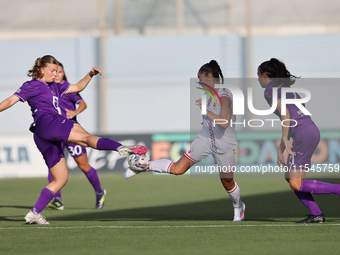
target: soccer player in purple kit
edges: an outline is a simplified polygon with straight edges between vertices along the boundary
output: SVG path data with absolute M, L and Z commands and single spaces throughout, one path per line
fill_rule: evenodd
M 80 145 L 72 143 L 66 143 L 65 145 L 69 152 L 76 162 L 81 171 L 82 170 L 94 189 L 96 194 L 96 202 L 95 209 L 100 210 L 104 205 L 106 193 L 106 190 L 102 189 L 101 186 L 96 169 L 93 168 L 88 162 L 86 148 Z M 66 94 L 59 98 L 59 106 L 61 110 L 63 116 L 76 122 L 77 122 L 76 116 L 87 108 L 87 106 L 85 102 L 79 93 L 73 93 L 71 94 Z M 60 189 L 55 195 L 53 201 L 48 204 L 48 207 L 58 210 L 63 210 L 64 206 L 62 202 L 61 193 Z M 54 81 L 61 84 L 68 83 L 67 77 L 64 71 L 63 65 L 59 61 L 58 69 L 56 77 Z M 52 182 L 54 178 L 49 170 L 48 178 L 49 182 Z M 76 104 L 79 104 L 78 108 L 76 108 Z
M 144 154 L 148 149 L 143 146 L 126 146 L 110 139 L 94 136 L 90 134 L 77 123 L 62 116 L 61 110 L 59 106 L 59 98 L 65 94 L 81 92 L 85 88 L 94 76 L 101 73 L 99 69 L 95 67 L 81 80 L 77 83 L 73 85 L 67 83 L 63 84 L 54 83 L 58 67 L 58 61 L 52 56 L 46 55 L 41 58 L 37 58 L 32 69 L 28 71 L 28 76 L 33 79 L 26 82 L 11 96 L 0 103 L 0 112 L 1 112 L 11 107 L 19 101 L 23 102 L 27 101 L 31 109 L 34 120 L 30 127 L 30 131 L 34 133 L 34 140 L 46 163 L 54 179 L 54 180 L 43 189 L 34 207 L 29 211 L 25 217 L 26 223 L 45 224 L 49 224 L 44 217 L 40 214 L 55 195 L 67 182 L 68 178 L 68 171 L 63 151 L 63 143 L 70 142 L 100 150 L 114 150 L 123 156 L 132 153 Z
M 272 106 L 273 88 L 277 88 L 277 106 L 274 113 L 283 121 L 286 120 L 291 124 L 282 126 L 282 137 L 280 145 L 278 149 L 278 166 L 286 166 L 283 156 L 285 148 L 290 155 L 289 165 L 289 169 L 285 176 L 291 188 L 302 203 L 310 210 L 310 215 L 306 218 L 296 223 L 324 223 L 325 217 L 314 200 L 312 194 L 335 194 L 340 195 L 340 185 L 321 182 L 316 180 L 305 180 L 304 178 L 306 173 L 311 166 L 311 158 L 320 141 L 320 132 L 318 128 L 309 116 L 303 114 L 295 104 L 286 104 L 286 115 L 281 115 L 281 89 L 293 85 L 298 77 L 291 74 L 286 68 L 285 64 L 277 59 L 273 58 L 262 63 L 257 69 L 258 80 L 262 88 L 265 88 L 264 96 L 269 105 Z M 287 93 L 286 98 L 302 98 L 296 93 Z M 290 138 L 294 138 L 292 144 Z

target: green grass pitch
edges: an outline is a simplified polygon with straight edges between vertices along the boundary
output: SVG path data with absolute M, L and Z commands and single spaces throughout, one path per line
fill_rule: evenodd
M 104 208 L 100 211 L 94 210 L 95 196 L 91 186 L 83 175 L 72 175 L 62 192 L 65 211 L 57 211 L 46 208 L 42 213 L 51 224 L 47 225 L 25 225 L 24 217 L 36 201 L 40 192 L 47 182 L 47 178 L 15 179 L 0 179 L 0 254 L 163 254 L 285 254 L 339 254 L 340 224 L 340 198 L 335 195 L 314 195 L 315 199 L 326 216 L 326 222 L 322 224 L 310 224 L 302 225 L 293 223 L 305 217 L 308 211 L 295 196 L 284 179 L 270 178 L 235 178 L 241 189 L 242 200 L 246 203 L 246 220 L 242 222 L 232 222 L 233 210 L 231 201 L 217 178 L 192 178 L 188 175 L 180 176 L 153 175 L 144 173 L 125 181 L 123 174 L 100 175 L 102 186 L 108 191 Z M 324 179 L 328 182 L 340 183 L 340 179 Z

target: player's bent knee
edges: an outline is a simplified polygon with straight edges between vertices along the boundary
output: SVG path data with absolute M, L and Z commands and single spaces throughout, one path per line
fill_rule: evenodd
M 68 178 L 58 178 L 60 179 L 56 179 L 56 183 L 59 185 L 65 186 L 64 185 L 68 182 Z
M 294 181 L 290 180 L 289 183 L 292 190 L 296 191 L 300 191 L 301 185 L 301 183 L 297 181 Z

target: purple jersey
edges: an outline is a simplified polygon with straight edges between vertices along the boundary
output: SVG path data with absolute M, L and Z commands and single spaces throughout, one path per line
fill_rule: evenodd
M 59 100 L 59 105 L 61 109 L 62 115 L 62 116 L 66 117 L 66 109 L 74 111 L 76 110 L 76 104 L 79 104 L 80 101 L 84 101 L 83 100 L 79 93 L 72 93 L 70 94 L 64 94 Z M 66 81 L 64 81 L 60 84 L 64 87 L 67 83 L 68 85 L 70 84 Z M 77 121 L 76 116 L 72 118 L 73 121 Z
M 14 94 L 15 95 L 20 98 L 23 102 L 27 101 L 31 108 L 32 114 L 34 121 L 30 127 L 31 132 L 33 127 L 34 127 L 37 121 L 42 114 L 47 113 L 52 113 L 62 115 L 61 110 L 59 106 L 59 99 L 68 89 L 70 85 L 69 83 L 64 84 L 54 83 L 48 84 L 38 79 L 25 82 Z
M 289 134 L 290 137 L 297 131 L 313 123 L 314 123 L 308 115 L 304 115 L 298 107 L 294 104 L 287 104 L 286 106 L 288 110 L 290 115 L 290 119 L 294 120 L 296 121 L 291 121 L 290 125 Z M 272 99 L 273 93 L 274 81 L 271 81 L 267 86 L 264 92 L 264 96 L 269 105 L 272 106 Z M 288 99 L 301 98 L 297 93 L 291 93 L 291 92 L 286 94 L 286 98 Z M 277 87 L 278 88 L 277 92 L 278 100 L 281 100 L 281 91 L 282 87 L 290 87 L 285 85 L 282 85 Z M 281 119 L 281 116 L 278 110 L 276 109 L 274 113 Z M 289 124 L 284 124 L 287 125 Z

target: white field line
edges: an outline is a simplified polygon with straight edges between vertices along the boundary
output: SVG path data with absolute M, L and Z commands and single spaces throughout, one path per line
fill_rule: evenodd
M 47 227 L 39 226 L 33 227 L 35 226 L 19 227 L 6 227 L 0 228 L 0 230 L 11 230 L 34 229 L 87 229 L 96 228 L 129 229 L 141 229 L 164 228 L 213 228 L 246 227 L 302 227 L 325 226 L 340 226 L 340 222 L 339 224 L 317 224 L 314 223 L 310 224 L 270 224 L 248 225 L 195 225 L 173 226 L 167 225 L 163 226 L 85 226 L 63 227 Z

